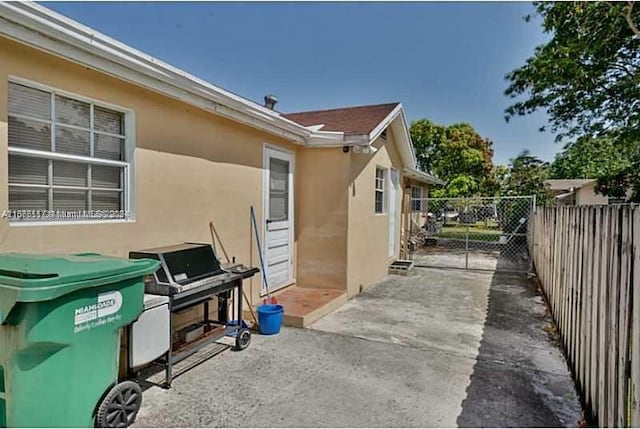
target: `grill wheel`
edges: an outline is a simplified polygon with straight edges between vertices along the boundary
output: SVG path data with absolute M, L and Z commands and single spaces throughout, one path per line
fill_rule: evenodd
M 237 351 L 241 351 L 245 349 L 249 346 L 251 339 L 251 334 L 248 328 L 240 328 L 236 336 L 235 343 L 235 348 Z
M 132 381 L 124 381 L 111 388 L 98 407 L 96 418 L 96 426 L 102 428 L 125 428 L 134 423 L 142 401 L 142 392 L 140 386 L 136 383 Z

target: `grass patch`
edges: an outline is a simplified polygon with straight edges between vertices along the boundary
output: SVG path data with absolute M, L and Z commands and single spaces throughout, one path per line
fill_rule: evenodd
M 500 236 L 503 234 L 501 230 L 489 229 L 474 227 L 470 227 L 468 231 L 469 237 L 470 240 L 474 240 L 496 242 L 500 241 Z M 467 232 L 467 228 L 462 226 L 458 226 L 454 227 L 443 227 L 442 231 L 437 236 L 441 238 L 458 239 L 466 240 Z

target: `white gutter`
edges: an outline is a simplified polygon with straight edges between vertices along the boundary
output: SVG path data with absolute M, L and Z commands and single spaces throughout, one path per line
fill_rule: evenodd
M 403 164 L 408 167 L 415 167 L 416 161 L 403 107 L 400 103 L 369 135 L 346 135 L 342 133 L 323 131 L 317 126 L 305 127 L 284 117 L 272 110 L 213 85 L 188 73 L 122 43 L 38 4 L 30 2 L 0 2 L 0 35 L 43 51 L 82 65 L 213 113 L 305 146 L 315 147 L 370 146 L 387 127 L 391 126 L 395 136 L 400 140 L 398 147 Z M 394 122 L 399 115 L 402 120 Z
M 419 170 L 414 168 L 404 168 L 404 175 L 414 180 L 424 183 L 438 185 L 444 185 L 447 183 L 439 179 L 432 175 Z
M 301 144 L 311 135 L 311 131 L 300 125 L 283 117 L 274 111 L 215 86 L 186 72 L 128 46 L 94 30 L 35 3 L 7 2 L 0 2 L 0 35 L 107 74 L 239 122 L 285 138 Z

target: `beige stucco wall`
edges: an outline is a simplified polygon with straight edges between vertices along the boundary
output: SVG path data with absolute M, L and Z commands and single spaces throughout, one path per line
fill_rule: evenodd
M 380 138 L 373 145 L 379 149 L 376 153 L 368 155 L 351 153 L 351 162 L 349 192 L 348 249 L 347 292 L 350 297 L 384 278 L 388 272 L 388 263 L 398 255 L 400 246 L 396 245 L 396 254 L 393 258 L 388 256 L 389 246 L 389 221 L 388 208 L 385 214 L 375 214 L 375 171 L 377 166 L 398 169 L 400 186 L 396 195 L 396 238 L 399 244 L 400 233 L 402 220 L 401 215 L 401 200 L 403 180 L 401 162 L 396 148 L 393 134 L 389 127 L 386 141 Z
M 136 222 L 80 225 L 28 226 L 10 226 L 6 219 L 0 220 L 0 250 L 5 251 L 46 252 L 67 252 L 94 251 L 109 255 L 126 256 L 129 250 L 186 241 L 211 242 L 208 223 L 213 220 L 228 253 L 243 262 L 255 266 L 259 264 L 251 230 L 249 211 L 253 204 L 259 217 L 262 212 L 262 171 L 263 143 L 268 142 L 295 151 L 297 147 L 283 140 L 83 67 L 8 40 L 0 38 L 0 170 L 0 211 L 8 208 L 7 163 L 7 80 L 10 74 L 90 98 L 135 110 L 136 133 L 135 170 L 136 182 Z M 256 278 L 245 284 L 256 302 L 259 293 L 260 281 Z
M 596 182 L 585 186 L 578 189 L 576 193 L 575 200 L 575 205 L 608 205 L 608 197 L 595 192 Z
M 298 178 L 296 193 L 297 208 L 296 215 L 296 231 L 298 247 L 298 265 L 296 282 L 299 286 L 338 289 L 346 289 L 347 263 L 347 236 L 348 188 L 350 168 L 350 155 L 343 153 L 342 148 L 328 148 L 322 149 L 302 150 L 298 152 L 297 163 Z
M 0 251 L 49 252 L 79 252 L 91 251 L 124 257 L 131 250 L 185 241 L 211 242 L 208 221 L 213 221 L 228 253 L 242 262 L 256 266 L 260 265 L 250 224 L 249 207 L 254 205 L 261 225 L 263 191 L 263 145 L 267 143 L 290 150 L 295 155 L 294 214 L 294 277 L 298 286 L 343 289 L 351 296 L 383 278 L 393 257 L 388 256 L 388 214 L 376 215 L 374 211 L 375 166 L 399 169 L 400 186 L 397 194 L 396 257 L 400 249 L 402 185 L 402 168 L 391 128 L 386 141 L 379 138 L 375 143 L 378 152 L 368 155 L 342 152 L 342 148 L 308 149 L 89 69 L 0 37 L 0 196 L 0 211 L 8 209 L 7 162 L 7 80 L 13 75 L 85 97 L 130 109 L 135 112 L 135 192 L 136 220 L 131 222 L 36 226 L 10 226 L 6 219 L 0 220 Z M 245 283 L 252 301 L 259 302 L 260 281 L 258 277 Z

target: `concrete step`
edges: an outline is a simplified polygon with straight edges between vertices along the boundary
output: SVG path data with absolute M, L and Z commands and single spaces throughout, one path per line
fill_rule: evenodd
M 284 325 L 296 327 L 306 327 L 324 316 L 337 309 L 347 301 L 346 291 L 334 289 L 316 288 L 310 288 L 298 286 L 291 286 L 273 295 L 277 299 L 278 303 L 284 306 Z M 245 309 L 244 314 L 245 319 L 251 320 L 251 315 L 249 311 Z

